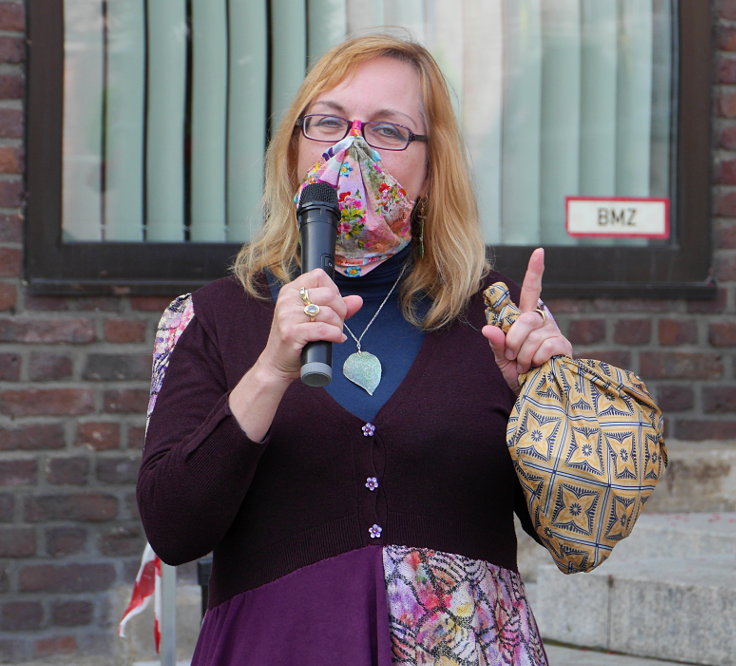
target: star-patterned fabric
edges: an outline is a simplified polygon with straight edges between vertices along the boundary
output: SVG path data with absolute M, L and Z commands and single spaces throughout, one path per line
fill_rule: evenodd
M 629 534 L 666 467 L 667 455 L 662 433 L 662 415 L 641 379 L 633 373 L 599 361 L 558 356 L 519 377 L 521 391 L 508 422 L 507 443 L 538 535 L 561 570 L 566 573 L 591 570 L 606 560 L 615 545 Z M 495 283 L 484 292 L 488 322 L 507 332 L 520 313 L 511 300 L 505 283 Z

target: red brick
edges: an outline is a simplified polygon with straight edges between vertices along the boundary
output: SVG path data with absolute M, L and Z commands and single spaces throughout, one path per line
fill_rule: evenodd
M 719 192 L 716 196 L 715 203 L 715 213 L 720 216 L 727 217 L 736 217 L 736 191 L 730 190 Z
M 714 322 L 708 325 L 709 344 L 716 347 L 732 347 L 736 346 L 736 322 L 729 321 L 727 322 Z
M 174 294 L 170 297 L 142 296 L 130 297 L 130 304 L 132 309 L 136 311 L 151 312 L 162 313 L 168 306 L 174 298 L 178 295 Z
M 717 354 L 686 352 L 676 352 L 652 352 L 642 353 L 640 360 L 641 373 L 644 378 L 661 379 L 720 379 L 723 375 L 723 362 L 721 356 Z
M 74 564 L 55 565 L 51 564 L 29 565 L 19 571 L 19 588 L 21 592 L 66 593 L 75 592 L 91 592 L 108 590 L 115 580 L 115 566 L 111 563 L 72 563 Z
M 43 607 L 40 601 L 11 601 L 0 606 L 0 630 L 9 631 L 23 631 L 36 630 L 42 627 L 43 615 Z
M 63 425 L 59 423 L 47 423 L 42 424 L 18 425 L 0 429 L 0 450 L 32 450 L 59 449 L 65 446 Z
M 71 521 L 83 521 L 98 522 L 110 520 L 116 517 L 118 509 L 118 500 L 114 496 L 98 493 L 79 493 L 66 495 L 36 495 L 25 498 L 25 518 L 28 522 Z
M 129 456 L 125 457 L 101 458 L 97 457 L 97 478 L 101 483 L 117 485 L 135 485 L 140 464 L 140 457 L 136 455 L 133 457 Z
M 638 299 L 616 299 L 601 298 L 593 300 L 592 304 L 595 311 L 610 316 L 613 312 L 617 315 L 628 313 L 642 313 L 650 316 L 655 312 L 665 313 L 670 312 L 675 309 L 676 305 L 679 301 L 670 300 Z
M 567 333 L 567 337 L 573 345 L 579 344 L 586 345 L 600 342 L 605 339 L 606 331 L 606 322 L 602 319 L 578 319 L 570 322 Z
M 46 529 L 46 550 L 48 554 L 53 557 L 65 557 L 78 554 L 85 552 L 87 543 L 87 530 L 80 527 L 60 527 Z
M 117 354 L 101 353 L 88 355 L 86 364 L 82 375 L 84 379 L 94 381 L 105 381 L 150 380 L 152 359 L 150 353 L 130 354 Z
M 38 464 L 36 460 L 2 460 L 0 463 L 0 485 L 5 487 L 14 486 L 31 485 L 35 484 L 37 480 Z
M 726 253 L 725 251 L 720 253 L 716 256 L 715 265 L 715 278 L 719 281 L 736 281 L 736 252 L 732 252 Z
M 727 150 L 736 150 L 736 125 L 727 125 L 722 128 L 719 137 L 719 146 Z
M 686 307 L 687 313 L 700 314 L 717 314 L 723 312 L 727 306 L 728 298 L 728 292 L 727 288 L 722 287 L 715 290 L 714 298 L 687 301 Z
M 602 350 L 586 350 L 585 352 L 575 355 L 580 358 L 589 358 L 601 361 L 620 368 L 627 369 L 631 369 L 632 365 L 632 357 L 629 351 L 618 349 L 606 349 Z
M 694 404 L 694 394 L 693 390 L 690 386 L 668 385 L 660 385 L 656 387 L 656 397 L 657 403 L 664 413 L 683 411 L 687 411 L 693 408 Z
M 736 117 L 736 93 L 732 92 L 721 91 L 716 94 L 716 113 L 718 117 L 731 118 Z
M 145 426 L 128 426 L 127 449 L 142 449 L 145 438 Z
M 0 146 L 0 173 L 5 174 L 19 174 L 23 173 L 24 167 L 23 153 L 20 148 L 13 146 Z
M 2 2 L 0 5 L 0 30 L 11 32 L 25 32 L 25 23 L 24 2 Z
M 647 319 L 621 319 L 616 322 L 614 330 L 614 343 L 626 345 L 639 345 L 648 343 L 651 338 L 651 321 Z
M 4 63 L 10 63 L 17 64 L 23 62 L 25 58 L 25 46 L 24 39 L 20 37 L 0 36 L 0 61 Z
M 736 386 L 722 386 L 718 387 L 707 387 L 702 390 L 703 412 L 708 413 L 728 414 L 736 412 Z M 736 430 L 733 435 L 736 436 Z
M 73 373 L 73 361 L 70 356 L 63 354 L 56 354 L 41 352 L 31 354 L 28 368 L 30 380 L 35 382 L 54 381 L 70 378 Z
M 728 185 L 732 185 L 736 184 L 736 160 L 725 160 L 715 165 L 716 171 L 715 182 Z M 736 66 L 736 58 L 733 61 Z
M 0 283 L 0 312 L 13 310 L 16 306 L 17 302 L 17 289 L 15 285 L 10 283 Z
M 2 353 L 0 356 L 0 381 L 17 381 L 20 375 L 21 357 L 17 354 L 8 354 Z
M 736 0 L 715 0 L 714 6 L 717 17 L 728 20 L 736 20 Z
M 17 74 L 0 74 L 0 99 L 23 99 L 24 90 L 23 77 Z
M 20 177 L 17 178 L 13 177 L 6 180 L 0 180 L 0 208 L 18 208 L 23 202 L 24 191 L 22 181 Z
M 723 51 L 736 51 L 736 31 L 734 28 L 723 26 L 717 26 L 716 31 L 716 49 Z
M 698 336 L 697 322 L 694 320 L 672 319 L 661 319 L 658 324 L 658 339 L 660 344 L 664 346 L 668 346 L 690 344 L 696 343 Z
M 34 389 L 12 390 L 0 392 L 0 414 L 6 414 L 14 417 L 37 416 L 70 416 L 86 414 L 93 412 L 95 408 L 93 391 L 89 389 L 60 388 L 56 389 Z
M 52 621 L 54 625 L 70 627 L 75 626 L 84 626 L 92 623 L 94 614 L 94 606 L 92 602 L 81 600 L 69 600 L 52 603 L 51 610 Z
M 13 494 L 9 493 L 0 493 L 0 522 L 11 522 L 14 516 L 15 498 Z
M 674 437 L 679 440 L 688 441 L 721 440 L 733 441 L 734 435 L 736 432 L 736 420 L 730 420 L 718 419 L 713 421 L 699 420 L 679 420 L 675 422 L 674 433 Z
M 90 462 L 88 458 L 84 457 L 64 457 L 62 458 L 54 458 L 48 461 L 46 476 L 48 483 L 55 485 L 70 485 L 79 486 L 87 484 L 90 467 Z
M 142 552 L 145 545 L 145 538 L 139 524 L 125 526 L 117 526 L 100 536 L 99 541 L 99 550 L 101 554 L 113 557 L 119 557 L 127 555 L 136 555 Z
M 736 249 L 736 224 L 731 221 L 724 223 L 714 223 L 714 238 L 716 247 L 722 249 Z
M 78 424 L 76 446 L 88 447 L 98 451 L 116 449 L 120 448 L 120 428 L 117 423 L 107 422 L 88 422 Z
M 22 263 L 22 251 L 18 249 L 6 247 L 0 247 L 0 277 L 16 277 L 20 276 Z
M 25 309 L 29 311 L 48 311 L 57 312 L 68 311 L 70 308 L 70 302 L 65 298 L 57 296 L 39 296 L 27 293 L 25 299 Z
M 104 323 L 104 334 L 107 341 L 113 343 L 136 343 L 145 342 L 148 323 L 144 321 L 136 320 L 130 320 L 117 319 L 113 320 L 106 320 Z
M 35 656 L 42 658 L 53 656 L 74 654 L 78 652 L 78 647 L 76 638 L 70 634 L 66 636 L 52 636 L 47 638 L 39 639 L 35 645 Z
M 716 62 L 716 80 L 718 83 L 731 84 L 736 82 L 736 58 L 724 55 L 718 55 Z
M 117 313 L 121 312 L 123 300 L 118 297 L 92 296 L 87 296 L 73 300 L 76 308 L 81 311 L 106 312 Z
M 0 342 L 13 342 L 35 344 L 55 344 L 59 343 L 86 344 L 96 341 L 95 323 L 89 319 L 72 318 L 64 317 L 55 319 L 10 318 L 4 317 L 0 319 Z
M 5 108 L 0 108 L 0 138 L 15 138 L 19 139 L 23 138 L 24 128 L 24 117 L 21 109 Z
M 104 394 L 104 411 L 108 413 L 126 413 L 145 414 L 147 407 L 149 396 L 148 390 L 138 389 L 123 389 L 121 390 L 106 391 Z
M 10 527 L 6 528 L 0 528 L 0 558 L 22 558 L 31 557 L 36 554 L 36 538 L 34 529 L 30 528 L 19 528 Z

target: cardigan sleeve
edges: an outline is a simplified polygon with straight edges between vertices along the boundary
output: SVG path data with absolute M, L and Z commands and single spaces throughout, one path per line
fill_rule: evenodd
M 157 555 L 165 562 L 176 565 L 201 557 L 211 551 L 223 538 L 239 509 L 267 443 L 252 442 L 243 432 L 228 407 L 228 391 L 221 354 L 194 311 L 190 295 L 176 299 L 165 313 L 158 328 L 154 356 L 153 376 L 145 443 L 137 486 L 138 505 L 146 536 Z

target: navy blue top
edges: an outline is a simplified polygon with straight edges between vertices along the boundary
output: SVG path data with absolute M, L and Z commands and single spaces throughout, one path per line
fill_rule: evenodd
M 376 319 L 361 340 L 361 350 L 376 355 L 382 366 L 382 380 L 372 396 L 367 391 L 348 380 L 342 373 L 343 364 L 348 356 L 357 350 L 355 342 L 346 329 L 348 340 L 341 344 L 333 344 L 333 380 L 325 389 L 344 408 L 365 421 L 372 421 L 377 413 L 402 382 L 417 355 L 424 338 L 424 333 L 406 321 L 402 314 L 399 299 L 400 284 L 398 285 Z M 402 267 L 410 257 L 411 247 L 408 248 L 387 260 L 366 275 L 359 277 L 348 277 L 335 273 L 335 282 L 343 296 L 357 294 L 363 298 L 363 306 L 347 323 L 356 338 L 360 336 L 386 296 L 399 275 Z

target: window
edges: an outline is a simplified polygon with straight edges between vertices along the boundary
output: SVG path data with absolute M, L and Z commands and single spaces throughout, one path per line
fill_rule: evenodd
M 533 246 L 548 247 L 545 295 L 675 295 L 704 298 L 715 291 L 709 281 L 710 57 L 710 12 L 708 4 L 665 0 L 558 0 L 409 0 L 399 3 L 340 0 L 187 0 L 67 0 L 57 3 L 29 0 L 29 181 L 27 274 L 36 292 L 168 293 L 195 287 L 222 274 L 240 246 L 258 226 L 262 157 L 271 118 L 276 118 L 301 81 L 306 63 L 349 35 L 380 26 L 402 26 L 431 49 L 449 78 L 470 152 L 485 238 L 494 251 L 498 269 L 518 277 Z M 653 227 L 630 229 L 650 210 Z

